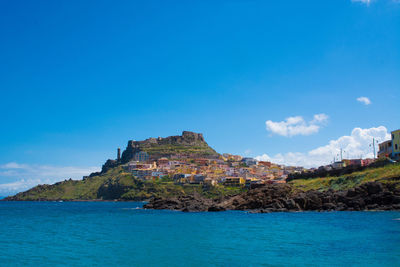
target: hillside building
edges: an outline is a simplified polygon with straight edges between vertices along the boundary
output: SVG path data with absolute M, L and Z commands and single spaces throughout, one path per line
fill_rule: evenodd
M 388 141 L 383 142 L 379 144 L 378 158 L 384 158 L 391 157 L 392 151 L 392 140 L 388 140 Z
M 248 166 L 250 166 L 257 165 L 258 161 L 256 159 L 247 157 L 248 158 L 243 158 L 242 161 L 244 163 Z
M 245 178 L 241 177 L 226 177 L 224 183 L 224 185 L 229 186 L 239 186 L 244 185 L 246 181 Z
M 400 160 L 400 128 L 399 130 L 393 131 L 391 132 L 392 142 L 392 158 L 395 160 Z
M 379 144 L 378 158 L 380 158 L 389 157 L 394 160 L 400 160 L 400 129 L 391 132 L 391 140 L 388 140 Z
M 160 166 L 167 166 L 169 165 L 169 161 L 168 158 L 163 157 L 157 160 L 157 165 Z

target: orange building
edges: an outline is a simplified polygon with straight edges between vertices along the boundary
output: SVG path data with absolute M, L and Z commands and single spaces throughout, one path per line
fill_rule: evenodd
M 264 161 L 260 161 L 259 160 L 258 165 L 264 166 L 270 168 L 271 166 L 271 162 Z

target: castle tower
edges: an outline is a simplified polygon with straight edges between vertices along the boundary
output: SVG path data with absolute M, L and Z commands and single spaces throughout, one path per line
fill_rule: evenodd
M 119 147 L 117 150 L 117 161 L 120 161 L 121 159 L 121 151 Z

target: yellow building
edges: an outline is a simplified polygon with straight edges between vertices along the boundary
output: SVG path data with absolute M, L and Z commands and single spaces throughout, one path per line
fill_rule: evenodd
M 226 177 L 225 180 L 224 185 L 229 186 L 240 186 L 245 184 L 246 180 L 242 177 Z
M 392 142 L 392 158 L 396 160 L 399 160 L 400 158 L 400 128 L 399 130 L 393 131 L 391 132 Z

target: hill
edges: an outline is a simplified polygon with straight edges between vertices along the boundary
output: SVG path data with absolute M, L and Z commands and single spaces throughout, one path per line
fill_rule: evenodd
M 143 181 L 136 178 L 130 173 L 124 171 L 122 167 L 118 166 L 109 170 L 105 173 L 81 180 L 67 180 L 50 185 L 39 185 L 27 191 L 19 193 L 14 196 L 8 197 L 4 200 L 29 201 L 43 201 L 48 200 L 52 201 L 59 200 L 108 200 L 137 200 L 135 201 L 147 200 L 153 197 L 168 197 L 180 195 L 191 195 L 196 193 L 208 198 L 215 198 L 230 195 L 234 195 L 244 190 L 242 188 L 234 187 L 214 186 L 210 187 L 197 184 L 177 185 L 167 178 L 155 181 Z
M 187 131 L 183 131 L 182 136 L 171 136 L 164 138 L 151 138 L 141 141 L 129 140 L 126 148 L 120 158 L 118 153 L 117 159 L 109 159 L 103 166 L 101 172 L 93 173 L 82 180 L 67 180 L 50 185 L 39 185 L 29 190 L 19 193 L 14 196 L 6 198 L 5 200 L 119 200 L 144 200 L 152 197 L 193 194 L 195 192 L 208 197 L 215 197 L 230 194 L 234 194 L 242 190 L 238 188 L 229 188 L 221 186 L 214 187 L 210 187 L 198 185 L 177 185 L 167 179 L 163 179 L 155 181 L 144 181 L 136 178 L 129 172 L 124 171 L 122 166 L 135 158 L 135 154 L 142 152 L 146 152 L 150 160 L 156 160 L 162 157 L 168 157 L 169 159 L 185 157 L 196 158 L 216 158 L 220 155 L 206 143 L 202 134 Z
M 167 178 L 155 181 L 143 181 L 136 178 L 130 173 L 126 171 L 120 166 L 108 170 L 106 173 L 96 175 L 79 181 L 73 180 L 67 180 L 51 185 L 40 185 L 11 197 L 6 198 L 5 200 L 112 200 L 147 200 L 153 197 L 163 198 L 192 195 L 195 193 L 207 198 L 217 198 L 234 195 L 247 190 L 239 187 L 228 187 L 220 185 L 215 186 L 191 185 L 190 184 L 180 185 L 174 183 Z M 302 179 L 294 180 L 288 183 L 294 190 L 323 192 L 330 189 L 338 191 L 341 190 L 346 190 L 360 186 L 369 182 L 378 182 L 389 185 L 393 185 L 400 189 L 400 163 L 377 168 L 372 168 L 346 175 L 335 177 L 324 177 L 308 179 Z
M 122 154 L 121 161 L 122 163 L 126 163 L 134 158 L 135 153 L 142 151 L 148 153 L 151 159 L 157 159 L 163 157 L 185 156 L 194 158 L 197 157 L 203 157 L 216 158 L 219 154 L 206 143 L 202 134 L 187 131 L 183 131 L 181 136 L 171 136 L 164 138 L 159 137 L 157 138 L 150 138 L 143 141 L 138 141 L 130 140 L 125 150 Z
M 214 149 L 210 147 L 204 139 L 203 134 L 187 131 L 183 131 L 181 136 L 171 136 L 164 138 L 160 137 L 156 138 L 151 138 L 141 141 L 129 140 L 126 148 L 123 152 L 121 158 L 107 160 L 102 168 L 102 173 L 104 173 L 110 169 L 126 163 L 134 159 L 136 154 L 140 152 L 146 152 L 151 160 L 156 160 L 162 157 L 175 158 L 185 157 L 196 158 L 217 158 L 219 155 Z

